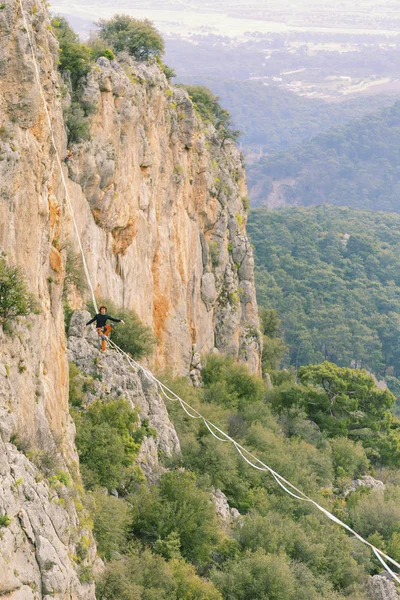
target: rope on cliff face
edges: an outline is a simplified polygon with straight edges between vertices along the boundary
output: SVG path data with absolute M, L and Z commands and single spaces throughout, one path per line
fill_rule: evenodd
M 166 399 L 174 402 L 178 401 L 185 412 L 190 418 L 202 420 L 211 434 L 219 441 L 232 443 L 239 455 L 253 468 L 257 470 L 270 473 L 281 488 L 288 494 L 298 500 L 310 503 L 332 521 L 342 527 L 364 544 L 371 548 L 383 566 L 396 582 L 400 584 L 400 577 L 394 573 L 385 560 L 400 569 L 400 564 L 365 539 L 343 522 L 308 496 L 241 445 L 176 394 L 160 381 L 148 370 L 138 363 L 111 340 L 108 340 L 110 344 L 123 359 L 127 360 L 129 365 L 142 371 L 146 378 L 157 386 Z M 36 79 L 39 86 L 50 131 L 51 137 L 65 192 L 68 207 L 70 212 L 83 262 L 85 273 L 91 293 L 93 302 L 96 312 L 98 311 L 97 304 L 91 279 L 77 225 L 58 149 L 45 95 L 41 82 L 39 69 L 32 40 L 23 6 L 23 1 L 19 0 L 22 16 L 30 47 L 35 68 Z
M 47 103 L 40 77 L 39 66 L 37 61 L 34 47 L 23 5 L 23 1 L 19 0 L 20 7 L 25 29 L 27 36 L 33 60 L 35 75 L 39 88 L 44 107 L 45 112 L 49 127 L 53 147 L 54 147 L 56 159 L 58 164 L 65 193 L 67 204 L 73 223 L 77 239 L 82 257 L 85 274 L 87 279 L 96 313 L 98 312 L 97 304 L 83 248 L 70 197 L 67 184 L 64 173 L 60 156 L 56 142 L 55 136 Z

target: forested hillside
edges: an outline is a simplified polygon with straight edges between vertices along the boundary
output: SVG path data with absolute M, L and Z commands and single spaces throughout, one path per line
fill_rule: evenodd
M 259 81 L 242 81 L 208 77 L 196 78 L 186 77 L 181 79 L 186 83 L 205 85 L 221 98 L 222 105 L 231 113 L 234 124 L 242 133 L 240 142 L 245 149 L 253 148 L 262 149 L 264 153 L 272 153 L 287 149 L 309 139 L 333 126 L 343 125 L 354 119 L 359 119 L 383 106 L 392 104 L 391 95 L 359 96 L 337 103 L 328 103 L 319 99 L 304 98 L 277 86 L 267 85 Z
M 400 148 L 398 143 L 400 131 L 400 102 L 392 106 L 353 122 L 340 129 L 333 129 L 317 136 L 310 141 L 286 152 L 263 158 L 249 169 L 250 186 L 257 183 L 258 189 L 253 196 L 254 204 L 261 205 L 268 202 L 268 190 L 272 191 L 272 183 L 291 178 L 293 184 L 287 185 L 281 192 L 285 204 L 293 205 L 309 205 L 327 203 L 336 205 L 399 212 L 400 174 Z
M 281 327 L 287 347 L 284 364 L 297 366 L 329 360 L 343 366 L 353 365 L 369 369 L 378 376 L 386 377 L 390 386 L 397 390 L 400 369 L 400 217 L 394 214 L 374 213 L 351 209 L 322 206 L 311 208 L 296 208 L 273 211 L 258 209 L 251 212 L 249 222 L 249 234 L 255 247 L 258 300 L 261 306 L 277 310 L 282 323 Z
M 160 456 L 168 470 L 151 484 L 133 463 L 142 439 L 157 435 L 143 423 L 141 428 L 125 399 L 103 398 L 87 408 L 84 389 L 94 381 L 73 367 L 73 392 L 70 397 L 78 433 L 77 441 L 86 491 L 86 506 L 90 510 L 100 555 L 107 565 L 97 581 L 97 598 L 104 600 L 345 600 L 367 600 L 372 576 L 382 569 L 367 549 L 307 503 L 300 503 L 283 492 L 270 475 L 250 468 L 230 444 L 218 442 L 200 419 L 191 419 L 176 401 L 167 404 L 179 436 L 182 452 L 170 458 Z M 299 386 L 288 373 L 277 376 L 274 390 L 267 390 L 262 380 L 228 358 L 215 355 L 204 357 L 203 388 L 195 389 L 184 379 L 167 382 L 179 395 L 275 469 L 396 559 L 400 558 L 398 527 L 400 487 L 395 467 L 400 461 L 398 423 L 388 412 L 394 400 L 390 392 L 377 389 L 371 377 L 360 371 L 338 368 L 329 363 L 301 370 Z M 355 485 L 352 479 L 378 474 L 382 484 L 368 477 Z M 330 393 L 340 391 L 339 401 L 330 403 Z M 212 498 L 220 498 L 218 518 Z M 337 411 L 338 420 L 330 417 L 331 410 Z M 323 377 L 326 393 L 320 388 Z

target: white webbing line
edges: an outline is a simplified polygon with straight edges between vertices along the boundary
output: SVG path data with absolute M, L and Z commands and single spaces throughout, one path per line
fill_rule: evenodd
M 399 576 L 395 574 L 385 562 L 383 558 L 390 562 L 400 570 L 400 564 L 385 553 L 366 540 L 349 526 L 309 497 L 303 492 L 282 476 L 241 445 L 184 400 L 154 376 L 150 374 L 153 380 L 159 387 L 164 396 L 169 400 L 178 401 L 187 415 L 194 419 L 202 419 L 210 432 L 217 440 L 231 442 L 244 460 L 253 468 L 261 471 L 268 472 L 272 475 L 281 488 L 287 493 L 298 500 L 305 501 L 313 505 L 333 522 L 341 526 L 363 543 L 371 548 L 375 554 L 380 556 L 380 561 L 391 576 L 400 584 L 400 580 Z M 258 465 L 248 459 L 244 453 L 251 457 Z M 213 429 L 223 436 L 223 440 L 212 430 Z M 132 361 L 137 367 L 141 367 L 136 361 Z M 298 493 L 296 494 L 291 489 Z
M 200 418 L 203 420 L 211 434 L 218 440 L 231 442 L 241 456 L 251 467 L 260 471 L 269 472 L 284 491 L 296 499 L 307 502 L 313 505 L 333 522 L 341 526 L 363 543 L 371 548 L 389 574 L 400 584 L 400 577 L 393 572 L 383 559 L 385 559 L 400 569 L 400 564 L 385 553 L 366 540 L 349 526 L 309 497 L 290 482 L 263 462 L 257 457 L 237 442 L 217 426 L 202 415 L 153 376 L 161 389 L 164 387 L 179 401 L 182 407 L 191 418 Z M 222 439 L 213 432 L 211 428 L 213 428 L 225 437 Z M 248 454 L 251 458 L 261 466 L 258 466 L 247 458 L 244 453 Z M 195 415 L 191 414 L 187 409 L 194 411 Z M 295 490 L 299 494 L 296 494 L 289 489 Z
M 55 151 L 56 158 L 60 171 L 62 181 L 65 191 L 67 203 L 71 216 L 81 253 L 86 277 L 89 285 L 93 303 L 96 313 L 98 312 L 96 299 L 91 281 L 89 272 L 77 226 L 65 176 L 64 174 L 61 160 L 55 139 L 54 132 L 47 104 L 47 102 L 41 82 L 39 69 L 33 44 L 29 29 L 28 22 L 24 10 L 22 0 L 19 0 L 24 25 L 27 35 L 35 69 L 36 80 L 39 86 L 40 92 L 44 107 L 48 123 L 51 136 L 51 140 Z
M 208 430 L 218 441 L 231 442 L 241 456 L 251 467 L 261 471 L 269 472 L 284 491 L 297 499 L 311 503 L 331 520 L 344 528 L 364 544 L 370 547 L 383 566 L 393 578 L 400 584 L 400 579 L 386 563 L 385 559 L 400 569 L 400 564 L 370 543 L 335 516 L 305 494 L 242 446 L 222 430 L 206 418 L 156 378 L 153 374 L 138 363 L 111 340 L 107 340 L 111 345 L 131 366 L 141 370 L 147 378 L 157 384 L 165 397 L 171 401 L 178 401 L 187 415 L 194 419 L 202 419 Z M 67 203 L 71 216 L 82 257 L 85 273 L 89 286 L 96 314 L 98 308 L 83 248 L 74 214 L 72 203 L 69 195 L 68 188 L 57 146 L 45 95 L 41 82 L 39 68 L 24 9 L 22 0 L 19 0 L 22 16 L 32 55 L 36 77 L 50 130 L 51 138 L 65 191 Z M 245 453 L 261 466 L 256 465 L 246 457 Z M 223 438 L 218 436 L 213 429 L 221 434 Z M 296 491 L 299 495 L 293 493 L 288 487 Z

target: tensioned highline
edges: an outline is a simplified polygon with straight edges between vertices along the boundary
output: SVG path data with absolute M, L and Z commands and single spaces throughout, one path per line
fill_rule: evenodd
M 386 570 L 396 582 L 400 584 L 400 578 L 389 566 L 385 561 L 389 562 L 400 570 L 400 564 L 369 542 L 343 522 L 279 474 L 232 438 L 216 425 L 206 418 L 166 386 L 149 371 L 138 363 L 111 340 L 110 344 L 120 355 L 125 360 L 132 366 L 142 371 L 148 379 L 155 383 L 168 401 L 178 401 L 188 416 L 194 419 L 202 419 L 211 434 L 219 441 L 232 443 L 240 455 L 251 467 L 260 471 L 269 472 L 282 489 L 288 494 L 300 501 L 309 502 L 332 521 L 345 529 L 361 542 L 371 548 L 378 559 Z M 34 64 L 36 77 L 44 107 L 49 127 L 52 142 L 56 156 L 66 197 L 67 205 L 70 212 L 83 262 L 85 273 L 90 290 L 95 311 L 98 311 L 97 304 L 92 283 L 76 221 L 60 156 L 57 146 L 46 99 L 40 77 L 39 68 L 31 35 L 23 5 L 23 0 L 19 0 L 23 20 Z

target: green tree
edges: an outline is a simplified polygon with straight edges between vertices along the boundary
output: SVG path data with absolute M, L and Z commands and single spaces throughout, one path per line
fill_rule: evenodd
M 334 469 L 337 477 L 348 477 L 352 479 L 357 478 L 365 474 L 368 470 L 369 466 L 369 462 L 364 449 L 360 442 L 356 442 L 344 437 L 339 437 L 330 441 Z
M 74 417 L 77 430 L 76 443 L 81 464 L 81 469 L 86 486 L 91 489 L 97 486 L 105 487 L 110 491 L 115 488 L 124 491 L 138 478 L 137 469 L 134 465 L 133 461 L 138 452 L 140 445 L 135 441 L 134 434 L 137 429 L 137 415 L 126 400 L 120 399 L 107 402 L 96 401 L 88 409 L 75 410 Z
M 211 579 L 221 591 L 225 600 L 294 600 L 296 585 L 295 577 L 290 570 L 289 564 L 283 557 L 267 555 L 261 549 L 253 553 L 247 552 L 238 559 L 228 562 L 223 571 L 212 570 Z
M 148 20 L 138 20 L 126 15 L 116 15 L 108 20 L 102 20 L 98 22 L 99 32 L 100 38 L 109 44 L 115 52 L 119 52 L 126 51 L 134 58 L 139 61 L 143 61 L 147 60 L 151 57 L 161 57 L 164 52 L 164 41 L 152 22 Z
M 38 305 L 33 295 L 28 290 L 27 284 L 20 268 L 15 266 L 11 266 L 4 257 L 0 257 L 0 324 L 9 321 L 14 320 L 19 316 L 26 316 L 32 313 L 38 314 Z
M 174 531 L 179 539 L 182 556 L 197 565 L 207 565 L 211 558 L 212 549 L 218 542 L 220 534 L 216 519 L 215 512 L 208 495 L 198 487 L 194 474 L 186 471 L 174 471 L 163 474 L 157 487 L 151 490 L 144 488 L 129 498 L 132 509 L 132 532 L 144 540 L 157 544 L 158 540 L 166 540 Z
M 181 559 L 173 559 L 167 563 L 161 556 L 153 555 L 148 549 L 143 550 L 133 545 L 126 555 L 112 561 L 108 564 L 97 582 L 96 589 L 96 596 L 98 600 L 222 600 L 222 596 L 211 582 L 199 577 L 192 565 L 187 564 Z
M 93 531 L 97 544 L 97 548 L 101 557 L 109 560 L 123 549 L 126 541 L 130 523 L 129 505 L 122 499 L 105 494 L 102 490 L 96 490 L 87 494 L 85 502 L 90 511 L 91 516 L 93 520 Z
M 236 141 L 241 133 L 239 130 L 234 129 L 230 113 L 220 105 L 219 98 L 212 93 L 209 89 L 203 86 L 183 86 L 188 93 L 200 115 L 205 122 L 209 122 L 213 124 L 217 131 L 218 138 L 220 139 L 222 144 L 229 139 Z
M 395 401 L 393 394 L 387 390 L 382 390 L 377 387 L 372 376 L 361 370 L 340 367 L 328 362 L 317 365 L 311 365 L 299 368 L 299 381 L 308 388 L 303 398 L 304 406 L 310 418 L 316 422 L 320 427 L 330 435 L 349 435 L 354 439 L 363 439 L 370 436 L 372 432 L 387 432 L 391 424 L 390 411 Z
M 68 22 L 64 17 L 56 16 L 52 21 L 52 27 L 59 44 L 59 68 L 62 73 L 68 72 L 71 78 L 72 88 L 75 90 L 81 78 L 86 76 L 90 71 L 92 56 L 90 49 L 87 45 L 81 43 L 78 36 L 70 26 Z
M 240 365 L 234 362 L 233 358 L 222 355 L 208 355 L 204 363 L 204 367 L 202 373 L 203 380 L 206 387 L 204 397 L 207 402 L 213 402 L 228 406 L 243 408 L 247 403 L 256 403 L 262 400 L 265 393 L 265 389 L 263 381 L 258 377 L 250 373 L 245 365 Z

